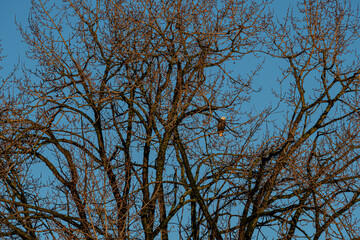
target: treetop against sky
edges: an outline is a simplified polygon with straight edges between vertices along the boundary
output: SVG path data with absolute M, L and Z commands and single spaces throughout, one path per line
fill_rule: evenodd
M 360 64 L 358 54 L 360 27 L 357 1 L 331 0 L 267 1 L 205 0 L 113 1 L 79 1 L 75 0 L 53 1 L 33 0 L 22 5 L 13 1 L 1 1 L 0 6 L 0 38 L 4 57 L 1 62 L 0 127 L 0 237 L 6 239 L 317 239 L 355 239 L 359 237 L 360 168 L 359 163 L 359 84 Z

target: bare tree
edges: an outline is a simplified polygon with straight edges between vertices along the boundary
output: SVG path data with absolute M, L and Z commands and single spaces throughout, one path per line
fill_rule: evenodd
M 303 237 L 310 239 L 329 238 L 354 238 L 359 230 L 355 213 L 359 201 L 358 130 L 358 88 L 360 65 L 353 50 L 359 38 L 359 19 L 348 2 L 303 0 L 280 21 L 269 12 L 270 1 L 192 1 L 188 0 L 132 1 L 86 1 L 66 0 L 62 4 L 39 0 L 33 2 L 28 29 L 20 28 L 29 49 L 28 56 L 38 64 L 35 68 L 26 69 L 21 79 L 16 80 L 18 96 L 2 97 L 3 107 L 1 117 L 1 170 L 0 206 L 2 213 L 0 220 L 0 237 L 11 239 L 168 239 L 174 236 L 183 239 L 266 239 L 267 234 L 284 239 Z M 275 94 L 279 102 L 260 111 L 250 111 L 251 96 L 258 93 L 253 87 L 266 55 L 267 60 L 281 59 L 283 77 L 279 76 L 279 89 Z M 246 62 L 243 57 L 255 57 L 259 62 L 246 73 L 240 73 L 233 69 Z M 217 122 L 226 115 L 226 127 L 222 137 L 217 134 Z
M 244 207 L 239 217 L 239 239 L 250 239 L 256 232 L 261 233 L 265 226 L 273 226 L 281 238 L 288 239 L 303 237 L 310 239 L 318 239 L 324 235 L 328 238 L 347 239 L 358 235 L 358 220 L 353 212 L 358 206 L 359 196 L 358 133 L 359 121 L 358 89 L 360 64 L 353 50 L 359 40 L 359 23 L 350 3 L 346 1 L 298 1 L 296 10 L 288 12 L 284 20 L 274 22 L 270 29 L 266 44 L 268 48 L 267 54 L 276 58 L 283 59 L 287 66 L 283 71 L 284 76 L 280 81 L 280 86 L 287 90 L 278 93 L 279 105 L 283 104 L 284 114 L 282 119 L 274 122 L 261 141 L 259 147 L 245 149 L 245 157 L 238 157 L 231 161 L 231 171 L 237 172 L 246 183 L 240 185 L 240 202 Z

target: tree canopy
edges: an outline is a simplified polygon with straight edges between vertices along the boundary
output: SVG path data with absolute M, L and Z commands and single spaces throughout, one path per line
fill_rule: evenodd
M 355 7 L 348 0 L 299 0 L 294 2 L 284 16 L 278 16 L 270 1 L 262 0 L 175 0 L 121 0 L 67 0 L 61 1 L 33 0 L 28 27 L 18 26 L 28 47 L 27 56 L 36 66 L 22 68 L 21 74 L 1 78 L 0 147 L 0 237 L 4 239 L 167 239 L 292 239 L 353 239 L 360 237 L 358 211 L 360 196 L 359 96 L 360 66 L 358 52 L 360 19 Z M 257 108 L 254 98 L 262 94 L 264 82 L 273 82 L 273 98 Z M 275 67 L 276 79 L 259 74 L 267 64 Z M 217 125 L 222 116 L 226 116 L 226 128 L 221 137 L 218 133 Z

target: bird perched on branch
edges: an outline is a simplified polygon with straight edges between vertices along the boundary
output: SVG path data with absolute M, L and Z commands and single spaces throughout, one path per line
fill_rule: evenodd
M 220 118 L 222 119 L 219 119 L 217 127 L 218 131 L 218 133 L 220 137 L 223 136 L 224 131 L 225 131 L 226 124 L 225 119 L 227 118 L 223 116 L 223 117 Z

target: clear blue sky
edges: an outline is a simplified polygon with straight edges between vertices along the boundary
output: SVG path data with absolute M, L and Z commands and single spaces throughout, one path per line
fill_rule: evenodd
M 19 58 L 23 59 L 25 55 L 24 53 L 26 50 L 26 44 L 21 40 L 21 36 L 15 23 L 15 16 L 17 21 L 25 25 L 27 24 L 27 20 L 31 4 L 29 0 L 0 0 L 0 43 L 3 50 L 1 54 L 7 56 L 0 64 L 4 69 L 0 73 L 0 75 L 4 76 L 4 74 L 8 72 L 9 68 L 10 68 L 18 62 Z

